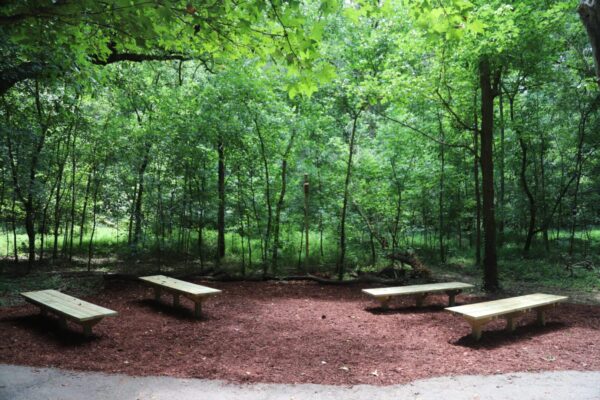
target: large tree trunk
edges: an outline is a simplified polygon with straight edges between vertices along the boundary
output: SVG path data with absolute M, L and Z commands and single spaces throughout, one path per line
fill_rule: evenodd
M 590 41 L 594 57 L 597 80 L 600 86 L 600 1 L 596 0 L 582 0 L 578 7 L 578 12 L 588 34 Z
M 494 104 L 495 90 L 492 81 L 492 77 L 489 60 L 483 58 L 479 65 L 481 94 L 481 112 L 482 116 L 481 127 L 481 161 L 483 205 L 484 249 L 484 289 L 490 292 L 494 292 L 499 289 L 496 248 L 496 231 L 494 197 L 493 138 L 494 110 Z
M 474 190 L 476 207 L 475 224 L 475 263 L 477 266 L 481 265 L 481 208 L 482 210 L 481 201 L 481 196 L 479 171 L 480 167 L 480 159 L 478 155 L 479 149 L 479 139 L 480 133 L 478 129 L 475 129 L 473 134 L 474 138 L 474 147 L 475 151 L 473 159 Z
M 500 169 L 499 173 L 500 181 L 500 191 L 498 201 L 499 211 L 498 232 L 499 236 L 498 240 L 498 244 L 501 248 L 504 240 L 505 216 L 505 129 L 504 106 L 502 91 L 500 89 L 499 96 L 499 106 L 500 128 Z

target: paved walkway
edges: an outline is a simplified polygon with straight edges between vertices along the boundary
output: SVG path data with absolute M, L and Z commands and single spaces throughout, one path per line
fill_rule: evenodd
M 600 372 L 580 372 L 570 371 L 535 373 L 521 373 L 487 376 L 467 376 L 445 377 L 416 381 L 409 384 L 382 387 L 363 385 L 350 387 L 304 384 L 293 385 L 267 384 L 238 385 L 216 381 L 162 377 L 135 377 L 97 373 L 87 373 L 4 365 L 0 365 L 0 400 L 192 400 L 303 400 L 307 399 L 330 400 L 345 400 L 364 399 L 368 400 L 441 399 L 453 400 L 458 399 L 517 399 L 521 400 L 554 399 L 600 400 Z

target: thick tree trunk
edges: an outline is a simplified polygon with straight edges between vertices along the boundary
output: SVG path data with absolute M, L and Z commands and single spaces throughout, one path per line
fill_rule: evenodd
M 474 138 L 474 147 L 475 151 L 473 163 L 474 185 L 476 211 L 475 220 L 475 265 L 480 266 L 481 264 L 481 196 L 479 172 L 480 164 L 480 158 L 478 157 L 479 147 L 479 138 L 480 134 L 478 129 L 475 129 L 473 134 Z
M 499 172 L 500 182 L 498 203 L 499 207 L 498 236 L 498 245 L 502 246 L 504 239 L 505 217 L 505 129 L 504 106 L 503 92 L 500 89 L 499 96 L 499 106 L 500 128 L 500 170 Z
M 578 7 L 578 12 L 582 22 L 586 29 L 591 45 L 594 57 L 597 80 L 600 86 L 600 0 L 581 0 L 581 1 Z
M 483 204 L 484 250 L 484 289 L 490 292 L 494 292 L 499 289 L 496 248 L 496 231 L 494 197 L 493 137 L 494 117 L 494 104 L 495 90 L 493 86 L 489 60 L 483 58 L 479 65 L 481 94 L 481 112 L 482 116 L 481 127 L 481 161 Z

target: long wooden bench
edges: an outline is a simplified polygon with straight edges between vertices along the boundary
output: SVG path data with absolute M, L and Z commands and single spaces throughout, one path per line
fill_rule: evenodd
M 221 290 L 216 289 L 172 278 L 162 275 L 155 275 L 153 276 L 140 277 L 140 279 L 154 288 L 155 299 L 159 302 L 161 294 L 163 291 L 171 293 L 173 296 L 173 304 L 176 308 L 180 303 L 180 295 L 193 301 L 195 305 L 194 314 L 196 318 L 201 318 L 202 303 L 209 297 L 221 293 Z
M 476 341 L 480 339 L 483 326 L 494 319 L 501 318 L 506 319 L 506 329 L 513 332 L 515 328 L 515 318 L 531 310 L 536 310 L 537 314 L 537 321 L 541 326 L 545 325 L 545 311 L 556 306 L 557 303 L 567 300 L 568 296 L 561 296 L 539 293 L 479 303 L 446 308 L 450 312 L 458 314 L 464 317 L 471 326 L 472 330 L 472 335 Z
M 88 336 L 92 334 L 92 327 L 101 321 L 104 317 L 111 316 L 116 316 L 118 312 L 79 299 L 60 292 L 56 290 L 45 290 L 26 292 L 20 293 L 25 300 L 39 307 L 42 314 L 46 316 L 48 312 L 58 315 L 61 327 L 66 328 L 68 320 L 82 326 L 84 335 Z
M 456 296 L 465 289 L 472 288 L 474 285 L 460 282 L 446 282 L 444 283 L 440 283 L 416 285 L 369 289 L 363 289 L 362 292 L 372 296 L 381 303 L 381 307 L 385 309 L 389 307 L 389 303 L 392 297 L 409 295 L 415 297 L 417 307 L 422 306 L 424 300 L 429 294 L 442 292 L 447 294 L 449 297 L 449 305 L 454 305 Z

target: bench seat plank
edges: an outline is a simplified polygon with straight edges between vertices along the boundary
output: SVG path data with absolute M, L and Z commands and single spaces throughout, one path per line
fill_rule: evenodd
M 221 290 L 200 285 L 161 275 L 140 277 L 139 279 L 153 286 L 155 291 L 155 296 L 156 300 L 159 300 L 161 291 L 164 290 L 173 293 L 173 305 L 177 307 L 180 303 L 179 295 L 181 295 L 193 301 L 195 306 L 194 310 L 194 314 L 198 319 L 201 316 L 202 302 L 210 296 L 221 293 Z
M 382 288 L 368 289 L 364 289 L 361 291 L 376 298 L 381 303 L 381 307 L 387 309 L 391 298 L 395 296 L 407 295 L 411 295 L 415 297 L 417 306 L 420 307 L 429 293 L 444 292 L 449 295 L 449 305 L 454 305 L 456 295 L 460 293 L 464 289 L 475 287 L 470 284 L 459 282 L 446 282 L 442 283 L 426 284 Z
M 515 328 L 515 320 L 519 315 L 531 310 L 536 310 L 537 314 L 537 322 L 541 325 L 545 325 L 545 319 L 544 312 L 549 308 L 554 306 L 560 302 L 566 301 L 569 297 L 539 293 L 479 303 L 445 308 L 449 311 L 463 316 L 471 326 L 472 330 L 472 335 L 476 341 L 480 339 L 483 325 L 499 317 L 506 319 L 506 329 L 513 332 Z
M 568 296 L 562 296 L 539 293 L 527 295 L 485 302 L 446 308 L 446 310 L 457 313 L 469 318 L 476 319 L 490 318 L 510 313 L 529 310 L 567 300 Z
M 26 300 L 36 305 L 79 322 L 84 322 L 108 316 L 116 316 L 117 312 L 79 299 L 60 292 L 55 290 L 45 290 L 20 293 Z
M 148 276 L 138 278 L 153 285 L 159 286 L 166 289 L 193 296 L 206 296 L 221 293 L 221 290 L 208 287 L 184 281 L 172 278 L 162 275 L 156 275 L 152 276 Z
M 369 289 L 362 289 L 363 292 L 376 297 L 383 297 L 401 295 L 419 294 L 424 293 L 441 292 L 449 290 L 460 290 L 474 287 L 473 285 L 460 282 L 446 282 L 444 283 L 440 283 L 392 287 Z

